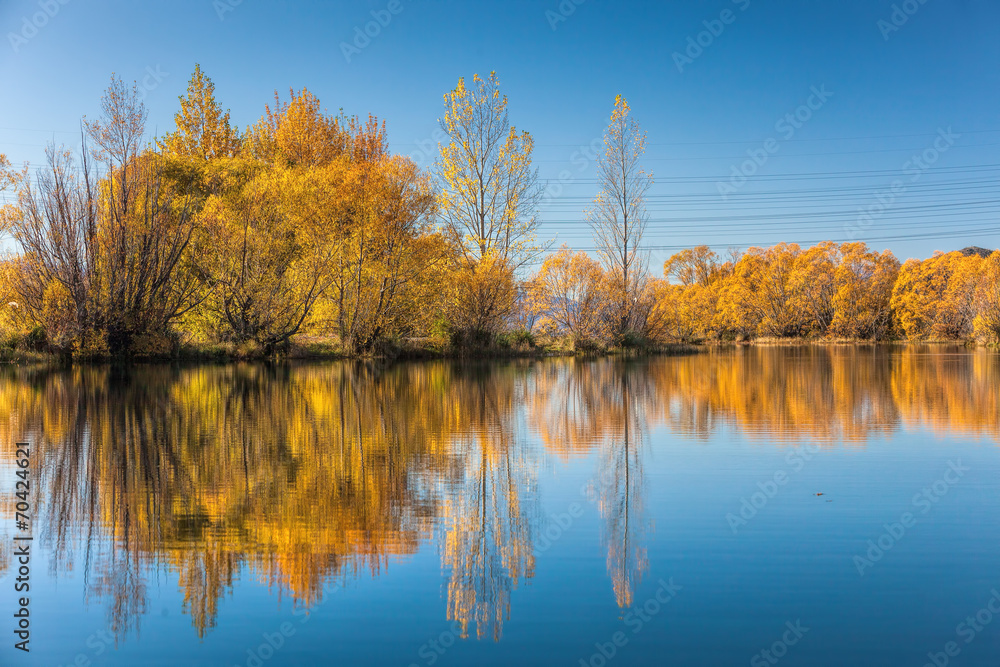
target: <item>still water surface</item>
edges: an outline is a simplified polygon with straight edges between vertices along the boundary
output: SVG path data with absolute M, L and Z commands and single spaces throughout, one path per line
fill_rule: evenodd
M 1000 642 L 1000 561 L 1000 356 L 993 352 L 937 347 L 727 349 L 676 358 L 397 364 L 343 363 L 0 371 L 0 619 L 0 664 L 44 665 L 546 665 L 922 665 L 946 658 L 952 666 L 996 665 Z M 32 442 L 34 539 L 31 567 L 31 654 L 13 650 L 16 440 Z

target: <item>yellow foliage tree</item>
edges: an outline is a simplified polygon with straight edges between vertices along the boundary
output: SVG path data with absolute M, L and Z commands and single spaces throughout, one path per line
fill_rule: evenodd
M 653 281 L 652 285 L 654 304 L 651 319 L 654 338 L 679 340 L 685 342 L 695 341 L 717 335 L 715 324 L 719 290 L 718 283 L 703 285 L 697 282 L 689 285 L 673 285 L 663 281 Z
M 158 142 L 161 150 L 168 156 L 194 158 L 205 160 L 234 157 L 240 152 L 240 140 L 237 130 L 231 126 L 229 111 L 223 113 L 215 98 L 215 85 L 197 64 L 188 85 L 187 95 L 179 97 L 180 109 L 174 117 L 176 129 Z
M 980 277 L 975 294 L 977 315 L 974 321 L 974 329 L 976 336 L 987 342 L 996 344 L 1000 342 L 1000 251 L 996 251 L 983 260 L 980 269 Z
M 197 267 L 211 291 L 202 306 L 216 316 L 219 327 L 214 333 L 220 338 L 241 342 L 253 340 L 269 348 L 282 343 L 300 330 L 316 302 L 330 283 L 331 254 L 314 229 L 304 227 L 295 212 L 298 201 L 295 190 L 299 182 L 283 170 L 267 170 L 240 187 L 209 198 L 199 218 L 205 237 L 199 245 Z
M 334 256 L 329 294 L 322 299 L 317 315 L 317 324 L 333 325 L 346 349 L 352 352 L 367 352 L 382 341 L 412 331 L 412 326 L 419 318 L 415 314 L 415 299 L 425 296 L 419 283 L 435 275 L 444 259 L 439 245 L 429 239 L 435 203 L 429 178 L 410 159 L 388 156 L 378 125 L 373 120 L 355 141 L 369 141 L 376 135 L 380 149 L 365 155 L 356 150 L 357 159 L 343 159 L 328 167 L 314 169 L 301 177 L 307 185 L 298 192 L 302 207 L 323 219 L 322 226 L 330 231 L 331 250 Z
M 445 231 L 466 265 L 471 266 L 490 256 L 490 262 L 500 261 L 516 270 L 537 256 L 542 249 L 536 242 L 536 208 L 541 195 L 537 171 L 532 165 L 533 139 L 527 131 L 519 133 L 509 120 L 507 96 L 501 94 L 496 73 L 492 71 L 486 80 L 474 74 L 472 87 L 467 87 L 464 78 L 459 79 L 457 87 L 445 96 L 446 113 L 440 124 L 450 142 L 441 146 L 437 170 L 443 186 L 440 196 L 440 209 Z
M 294 166 L 307 167 L 328 164 L 340 156 L 347 150 L 348 136 L 340 119 L 325 113 L 318 98 L 305 88 L 298 92 L 290 89 L 290 101 L 283 102 L 278 93 L 274 92 L 274 107 L 266 106 L 264 116 L 254 125 L 247 130 L 244 149 L 250 157 L 268 163 L 277 163 L 283 166 Z
M 845 243 L 840 247 L 841 261 L 834 278 L 837 289 L 832 301 L 834 316 L 830 326 L 831 333 L 838 336 L 863 339 L 883 339 L 890 336 L 893 328 L 892 293 L 900 268 L 898 260 L 887 250 L 880 254 L 869 250 L 864 243 Z
M 790 293 L 790 307 L 802 314 L 806 329 L 812 333 L 826 334 L 833 320 L 835 311 L 833 302 L 836 291 L 836 274 L 841 258 L 841 250 L 835 243 L 827 241 L 816 245 L 802 252 L 796 257 L 788 283 L 788 289 Z
M 583 252 L 574 253 L 565 245 L 559 252 L 549 255 L 543 264 L 536 278 L 536 287 L 539 297 L 539 308 L 542 314 L 540 325 L 543 329 L 560 334 L 569 334 L 576 342 L 591 341 L 598 337 L 603 304 L 601 288 L 603 277 L 600 265 Z
M 499 256 L 487 255 L 471 265 L 460 265 L 449 274 L 445 311 L 454 341 L 461 345 L 488 345 L 504 329 L 516 306 L 517 292 L 513 268 Z
M 767 249 L 750 248 L 735 265 L 732 273 L 725 282 L 720 297 L 720 313 L 722 327 L 744 336 L 785 336 L 796 335 L 802 331 L 804 322 L 801 311 L 795 308 L 793 292 L 789 284 L 800 250 L 799 245 L 782 243 Z
M 706 286 L 712 281 L 717 279 L 722 268 L 718 255 L 707 246 L 702 245 L 694 248 L 682 250 L 669 258 L 664 264 L 664 276 L 676 278 L 683 286 L 699 285 Z
M 959 252 L 943 253 L 939 252 L 925 260 L 910 259 L 902 266 L 894 289 L 891 303 L 900 327 L 907 338 L 966 338 L 972 334 L 975 315 L 975 298 L 979 267 L 983 260 L 977 255 L 964 256 Z

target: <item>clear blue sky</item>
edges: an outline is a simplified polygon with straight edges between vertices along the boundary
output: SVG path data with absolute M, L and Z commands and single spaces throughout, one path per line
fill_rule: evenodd
M 275 91 L 308 86 L 330 110 L 385 118 L 393 149 L 430 164 L 419 145 L 432 142 L 444 95 L 460 77 L 497 70 L 510 103 L 512 122 L 536 137 L 536 161 L 552 195 L 542 210 L 543 234 L 582 249 L 592 245 L 582 212 L 596 191 L 594 164 L 581 151 L 602 134 L 616 94 L 624 94 L 649 137 L 646 166 L 654 175 L 647 242 L 656 248 L 655 264 L 676 247 L 706 243 L 718 247 L 857 238 L 906 258 L 970 245 L 1000 246 L 1000 70 L 1000 4 L 992 0 L 843 0 L 780 2 L 759 0 L 659 1 L 563 0 L 515 0 L 296 2 L 253 0 L 163 0 L 144 2 L 71 0 L 0 0 L 0 66 L 4 95 L 0 111 L 0 149 L 16 162 L 39 162 L 47 140 L 77 142 L 80 116 L 94 113 L 111 72 L 149 83 L 150 130 L 167 131 L 196 61 L 215 80 L 218 98 L 241 127 L 256 120 Z M 373 11 L 388 23 L 348 60 L 343 50 L 373 18 Z M 48 4 L 59 9 L 34 33 L 24 23 Z M 860 222 L 858 208 L 879 205 L 887 208 Z M 753 150 L 763 164 L 740 167 Z M 805 122 L 778 122 L 797 110 Z M 810 91 L 824 89 L 833 94 L 823 102 Z M 735 186 L 723 200 L 719 183 Z M 911 162 L 926 151 L 929 164 Z M 948 127 L 956 136 L 937 138 Z

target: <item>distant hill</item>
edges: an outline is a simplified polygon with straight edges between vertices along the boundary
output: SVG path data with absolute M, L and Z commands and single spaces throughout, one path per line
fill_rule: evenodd
M 995 251 L 986 249 L 981 247 L 975 246 L 971 246 L 961 249 L 959 252 L 964 256 L 978 255 L 981 257 L 985 258 L 992 254 Z

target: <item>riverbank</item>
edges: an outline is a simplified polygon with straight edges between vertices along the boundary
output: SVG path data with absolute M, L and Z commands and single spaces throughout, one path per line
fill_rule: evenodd
M 261 346 L 253 344 L 181 342 L 168 351 L 115 358 L 99 357 L 78 357 L 25 347 L 0 346 L 0 364 L 29 365 L 65 365 L 80 362 L 168 363 L 172 362 L 221 363 L 273 360 L 327 360 L 378 359 L 386 361 L 432 359 L 502 359 L 525 358 L 624 356 L 634 357 L 696 354 L 701 351 L 729 347 L 827 347 L 832 346 L 865 347 L 922 344 L 946 345 L 970 347 L 996 347 L 978 342 L 943 339 L 913 341 L 905 339 L 873 340 L 843 338 L 762 338 L 734 341 L 706 340 L 622 347 L 591 345 L 580 346 L 568 339 L 555 339 L 513 334 L 499 337 L 492 345 L 476 346 L 457 346 L 444 339 L 416 338 L 387 343 L 365 354 L 346 353 L 335 338 L 296 336 L 287 344 L 268 352 Z
M 831 346 L 842 346 L 865 347 L 895 345 L 904 346 L 917 344 L 922 345 L 948 345 L 970 347 L 996 347 L 996 345 L 972 340 L 963 340 L 939 338 L 915 339 L 889 339 L 879 340 L 848 338 L 776 338 L 765 337 L 750 340 L 736 341 L 702 341 L 692 344 L 698 347 L 756 346 L 763 347 L 773 346 L 780 347 Z
M 576 346 L 569 340 L 537 340 L 532 336 L 502 336 L 490 346 L 456 346 L 446 340 L 426 338 L 407 339 L 382 345 L 366 354 L 354 354 L 344 351 L 335 338 L 300 336 L 269 352 L 261 346 L 253 344 L 182 342 L 169 351 L 118 358 L 94 357 L 81 358 L 39 350 L 16 347 L 0 347 L 0 363 L 20 365 L 51 364 L 70 364 L 76 362 L 183 362 L 224 363 L 271 360 L 339 360 L 362 359 L 401 360 L 436 359 L 489 359 L 594 356 L 665 356 L 697 353 L 703 346 L 685 343 L 675 343 L 630 347 Z

